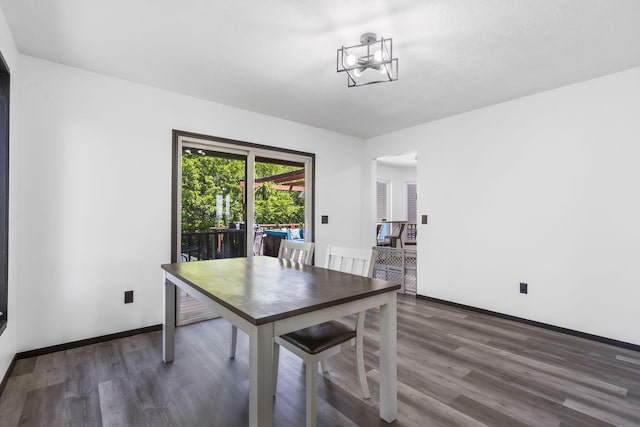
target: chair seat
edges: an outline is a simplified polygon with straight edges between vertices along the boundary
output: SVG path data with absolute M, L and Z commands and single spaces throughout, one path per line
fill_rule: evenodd
M 280 337 L 295 346 L 310 354 L 316 354 L 356 337 L 356 331 L 352 328 L 338 321 L 330 321 L 316 325 L 289 333 Z

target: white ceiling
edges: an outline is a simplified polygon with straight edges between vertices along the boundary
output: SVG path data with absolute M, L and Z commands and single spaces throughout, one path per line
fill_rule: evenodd
M 92 0 L 0 0 L 20 53 L 265 114 L 365 138 L 378 135 L 515 98 L 634 67 L 640 66 L 640 0 L 305 0 Z M 392 38 L 399 61 L 399 81 L 348 89 L 345 74 L 336 72 L 336 50 L 342 45 L 355 45 L 364 31 Z

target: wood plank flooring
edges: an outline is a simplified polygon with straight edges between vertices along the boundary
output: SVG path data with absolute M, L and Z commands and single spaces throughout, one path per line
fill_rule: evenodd
M 457 308 L 399 295 L 398 312 L 398 381 L 399 415 L 396 426 L 640 426 L 640 353 Z M 176 361 L 169 365 L 161 362 L 161 332 L 154 332 L 17 361 L 0 402 L 0 426 L 245 426 L 248 419 L 248 338 L 240 333 L 236 360 L 228 358 L 230 325 L 222 318 L 177 328 L 176 337 Z M 377 310 L 367 312 L 365 347 L 367 374 L 372 395 L 370 400 L 360 399 L 352 349 L 330 359 L 329 372 L 319 380 L 318 426 L 377 426 L 388 425 L 378 418 L 378 395 Z M 274 400 L 274 426 L 302 426 L 305 420 L 304 368 L 298 358 L 282 350 L 277 396 Z
M 201 302 L 181 289 L 178 289 L 180 298 L 178 314 L 178 325 L 185 325 L 215 318 L 220 316 L 214 313 Z

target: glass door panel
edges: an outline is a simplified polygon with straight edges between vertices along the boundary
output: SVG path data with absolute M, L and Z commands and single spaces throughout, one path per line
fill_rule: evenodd
M 255 185 L 254 201 L 256 232 L 256 241 L 254 245 L 254 255 L 277 256 L 281 240 L 305 240 L 305 218 L 306 194 L 305 163 L 271 158 L 255 156 Z M 262 243 L 260 250 L 256 250 L 260 236 L 262 234 Z
M 181 212 L 182 248 L 181 253 L 182 261 L 205 260 L 210 259 L 240 257 L 246 256 L 246 202 L 245 189 L 247 160 L 245 156 L 184 146 L 182 157 L 182 195 Z
M 182 145 L 181 166 L 181 213 L 180 258 L 184 262 L 247 256 L 246 203 L 247 155 L 218 151 L 212 147 L 202 147 L 196 144 L 186 144 Z M 215 317 L 217 316 L 188 294 L 181 292 L 179 298 L 179 325 Z

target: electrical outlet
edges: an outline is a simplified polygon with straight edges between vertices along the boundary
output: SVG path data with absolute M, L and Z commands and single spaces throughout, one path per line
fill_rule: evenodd
M 321 223 L 324 224 L 328 224 L 329 220 L 328 215 L 322 215 L 321 218 Z
M 124 304 L 133 303 L 134 297 L 133 289 L 129 291 L 125 291 L 124 294 Z
M 526 283 L 521 282 L 520 285 L 520 293 L 525 294 L 529 293 L 528 292 L 528 284 Z

